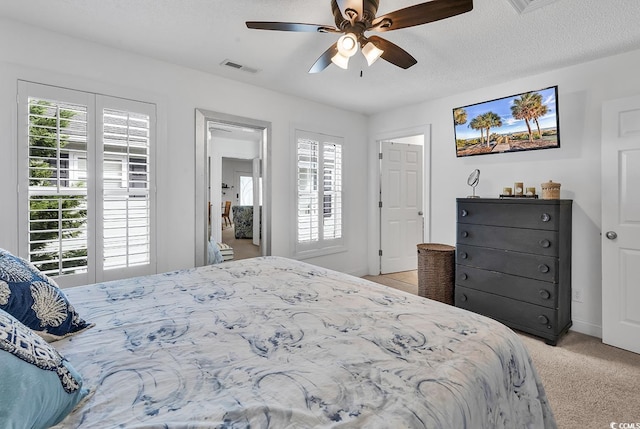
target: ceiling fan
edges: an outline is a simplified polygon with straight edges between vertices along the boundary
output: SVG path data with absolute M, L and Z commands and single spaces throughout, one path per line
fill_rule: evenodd
M 417 60 L 404 50 L 391 42 L 375 35 L 365 36 L 366 31 L 385 32 L 425 24 L 471 11 L 473 7 L 473 0 L 434 0 L 397 10 L 376 18 L 379 0 L 331 0 L 331 6 L 335 21 L 335 26 L 300 23 L 248 21 L 245 23 L 249 29 L 256 29 L 301 32 L 343 33 L 343 36 L 320 56 L 308 72 L 317 73 L 328 67 L 332 62 L 343 69 L 347 68 L 349 58 L 355 54 L 359 46 L 369 65 L 381 58 L 399 67 L 406 69 L 416 64 Z

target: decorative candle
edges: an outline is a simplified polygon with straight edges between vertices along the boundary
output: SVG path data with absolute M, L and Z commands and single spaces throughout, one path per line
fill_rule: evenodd
M 510 187 L 504 187 L 503 190 L 503 195 L 508 195 L 509 197 L 512 193 L 512 188 Z
M 526 190 L 526 195 L 529 196 L 534 196 L 536 195 L 536 191 L 535 187 L 527 187 Z

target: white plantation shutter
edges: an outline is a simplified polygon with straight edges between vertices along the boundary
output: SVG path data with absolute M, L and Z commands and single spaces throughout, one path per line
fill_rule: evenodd
M 148 115 L 112 109 L 103 109 L 103 222 L 104 270 L 149 264 L 151 260 L 151 227 L 150 170 L 150 119 Z
M 319 142 L 308 138 L 299 137 L 297 141 L 298 149 L 297 155 L 298 171 L 297 175 L 298 185 L 297 214 L 297 220 L 298 230 L 297 239 L 298 243 L 313 242 L 318 240 L 319 236 L 318 223 L 319 225 L 318 212 L 318 203 L 319 199 L 318 178 L 319 154 L 318 152 Z
M 337 239 L 342 237 L 342 146 L 337 144 L 325 143 L 323 146 L 323 239 Z
M 336 250 L 343 245 L 342 216 L 342 138 L 296 130 L 297 161 L 297 197 L 296 201 L 297 215 L 296 252 L 301 255 L 306 253 L 312 255 L 332 249 Z
M 28 189 L 28 207 L 29 212 L 28 231 L 28 258 L 39 269 L 48 275 L 57 276 L 86 272 L 88 263 L 87 201 L 86 163 L 88 138 L 87 115 L 87 106 L 46 99 L 31 97 L 27 101 Z M 84 163 L 78 161 L 84 159 Z
M 19 254 L 29 260 L 63 286 L 69 286 L 151 273 L 155 273 L 154 216 L 155 209 L 154 174 L 155 105 L 19 81 L 19 185 L 20 229 Z

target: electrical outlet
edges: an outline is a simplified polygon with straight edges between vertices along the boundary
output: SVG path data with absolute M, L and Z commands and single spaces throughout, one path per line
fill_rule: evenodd
M 573 301 L 582 303 L 582 289 L 573 289 L 572 293 L 573 295 Z

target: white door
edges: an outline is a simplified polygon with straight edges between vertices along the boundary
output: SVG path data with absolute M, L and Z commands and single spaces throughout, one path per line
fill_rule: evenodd
M 262 192 L 261 187 L 261 181 L 260 172 L 261 160 L 258 158 L 254 158 L 252 165 L 253 166 L 252 171 L 253 199 L 252 203 L 254 208 L 253 213 L 253 238 L 252 243 L 257 246 L 260 246 L 261 228 L 261 210 L 262 202 L 260 197 Z
M 405 271 L 417 269 L 417 244 L 421 243 L 423 238 L 422 193 L 423 147 L 419 145 L 383 141 L 381 145 L 382 154 L 381 167 L 381 252 L 381 274 Z
M 606 102 L 603 106 L 601 174 L 602 172 L 602 312 L 603 342 L 624 349 L 640 353 L 640 259 L 640 96 Z

